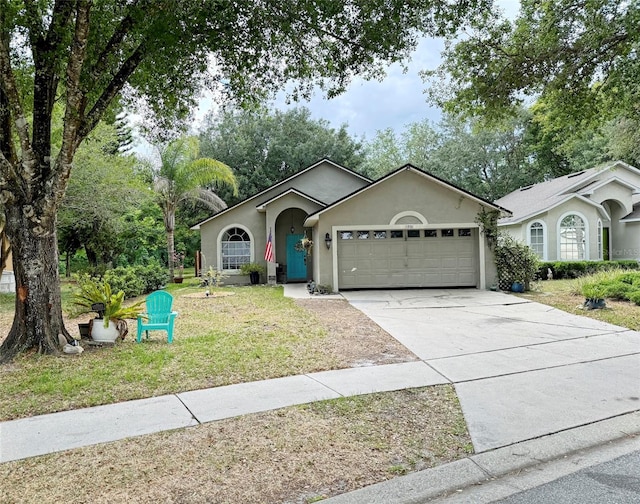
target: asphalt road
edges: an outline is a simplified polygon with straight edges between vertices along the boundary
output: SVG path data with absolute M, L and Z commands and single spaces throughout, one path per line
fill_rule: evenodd
M 540 486 L 513 495 L 505 499 L 496 502 L 503 504 L 538 504 L 543 503 L 566 504 L 636 504 L 640 502 L 640 450 L 607 462 L 583 469 L 577 472 Z

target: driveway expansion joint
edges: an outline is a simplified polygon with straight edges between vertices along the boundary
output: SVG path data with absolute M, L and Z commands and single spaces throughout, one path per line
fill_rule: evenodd
M 196 421 L 198 425 L 202 425 L 203 423 L 204 422 L 200 421 L 178 394 L 173 394 L 184 407 L 194 420 Z

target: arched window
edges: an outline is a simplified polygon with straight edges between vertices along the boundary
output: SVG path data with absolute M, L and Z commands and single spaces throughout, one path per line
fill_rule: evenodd
M 222 270 L 236 270 L 240 269 L 241 265 L 251 262 L 251 240 L 249 235 L 245 230 L 236 227 L 228 229 L 223 235 L 221 243 L 222 261 Z
M 587 258 L 586 253 L 587 240 L 586 239 L 586 226 L 583 218 L 576 214 L 568 214 L 560 221 L 559 236 L 559 256 L 560 260 L 584 260 Z
M 533 252 L 537 255 L 539 259 L 544 260 L 545 258 L 545 243 L 546 239 L 544 226 L 542 222 L 537 221 L 530 224 L 529 228 L 528 237 L 528 243 Z

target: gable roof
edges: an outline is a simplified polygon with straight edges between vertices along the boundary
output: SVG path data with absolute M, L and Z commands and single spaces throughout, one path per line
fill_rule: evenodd
M 307 216 L 305 223 L 305 227 L 317 223 L 321 214 L 378 185 L 404 171 L 412 171 L 440 185 L 472 199 L 483 205 L 489 206 L 497 210 L 510 214 L 510 211 L 493 202 L 486 200 L 452 184 L 438 177 L 416 167 L 410 164 L 406 164 L 391 172 L 372 183 L 357 190 L 341 198 L 321 209 Z
M 301 197 L 319 205 L 325 208 L 326 203 L 319 200 L 295 188 L 290 188 L 256 205 L 256 209 L 260 212 L 266 210 L 266 206 L 271 203 L 287 195 L 291 194 L 295 194 Z
M 633 204 L 633 211 L 621 219 L 619 220 L 622 222 L 640 222 L 640 202 Z
M 277 187 L 282 185 L 306 173 L 324 163 L 330 164 L 370 184 L 371 179 L 360 174 L 333 161 L 328 158 L 322 158 L 322 159 L 298 172 L 284 179 L 253 195 L 248 197 L 241 201 L 231 206 L 216 213 L 210 217 L 198 223 L 190 228 L 192 230 L 196 230 L 200 229 L 200 226 L 248 202 L 261 196 Z M 306 194 L 305 197 L 310 198 Z
M 549 210 L 579 195 L 581 200 L 593 204 L 598 207 L 602 206 L 580 195 L 588 195 L 598 188 L 614 180 L 628 187 L 633 186 L 616 177 L 601 183 L 595 179 L 604 172 L 619 167 L 629 170 L 640 175 L 640 171 L 632 166 L 620 161 L 597 166 L 592 168 L 521 188 L 497 200 L 497 204 L 507 207 L 512 211 L 512 216 L 499 219 L 499 225 L 516 224 Z

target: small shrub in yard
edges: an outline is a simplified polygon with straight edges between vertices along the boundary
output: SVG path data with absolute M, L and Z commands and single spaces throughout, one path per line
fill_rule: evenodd
M 115 292 L 122 290 L 125 294 L 125 298 L 129 298 L 136 297 L 142 294 L 145 286 L 144 280 L 137 275 L 134 268 L 128 267 L 117 267 L 117 268 L 105 271 L 104 280 L 109 283 Z
M 538 276 L 543 279 L 547 279 L 548 270 L 551 270 L 554 279 L 573 279 L 603 271 L 620 270 L 636 270 L 640 269 L 640 262 L 633 260 L 620 260 L 616 261 L 566 261 L 540 262 Z
M 597 274 L 579 279 L 576 283 L 576 289 L 588 299 L 602 299 L 606 298 L 631 301 L 636 304 L 640 305 L 640 272 L 628 272 L 611 271 L 607 272 L 601 272 Z
M 167 283 L 169 279 L 168 273 L 165 267 L 156 262 L 155 263 L 151 263 L 145 266 L 135 266 L 136 273 L 144 280 L 145 285 L 143 293 L 148 293 L 163 288 Z
M 114 269 L 105 271 L 104 280 L 108 282 L 115 291 L 121 290 L 125 292 L 125 298 L 135 297 L 157 290 L 165 285 L 168 280 L 168 275 L 165 269 L 158 264 L 151 264 L 146 266 L 124 267 L 118 267 Z
M 499 288 L 503 290 L 510 290 L 511 286 L 514 282 L 518 282 L 528 289 L 530 284 L 536 277 L 538 273 L 538 258 L 527 245 L 515 239 L 509 235 L 500 233 L 494 252 L 499 281 Z

